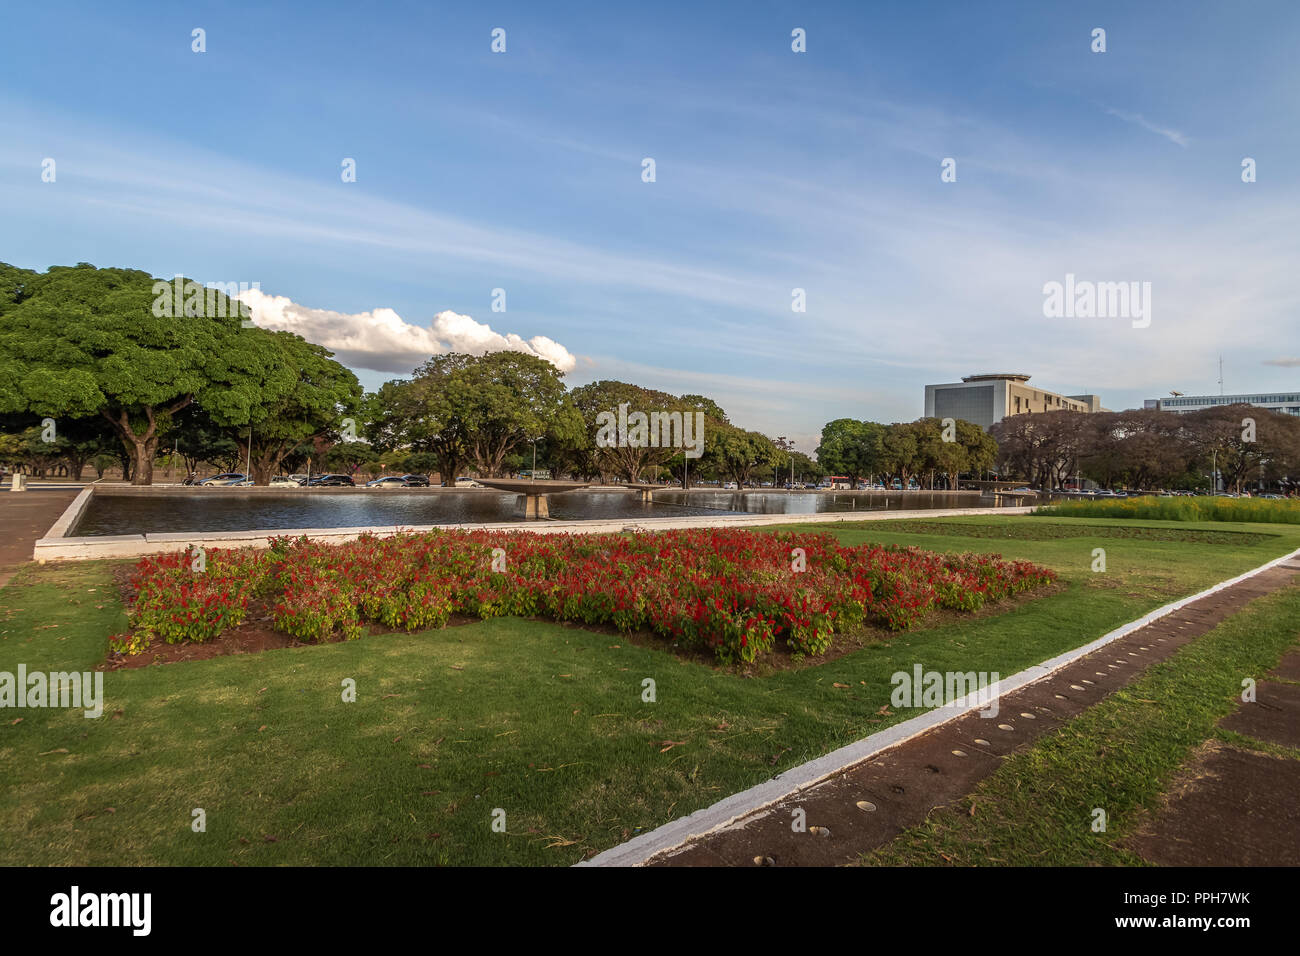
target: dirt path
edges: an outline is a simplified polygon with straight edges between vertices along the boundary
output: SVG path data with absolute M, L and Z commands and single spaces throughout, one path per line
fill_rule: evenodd
M 43 536 L 78 494 L 80 489 L 65 490 L 33 490 L 15 493 L 7 491 L 0 493 L 0 587 L 5 585 L 19 566 L 31 561 L 35 541 Z
M 1173 782 L 1154 820 L 1126 842 L 1127 847 L 1155 864 L 1190 866 L 1300 866 L 1300 760 L 1210 740 L 1198 749 Z M 1287 653 L 1268 679 L 1258 682 L 1255 702 L 1243 703 L 1218 726 L 1262 743 L 1300 751 L 1300 648 Z
M 922 823 L 932 809 L 960 800 L 1000 766 L 1004 757 L 1024 749 L 1133 680 L 1155 662 L 1163 660 L 1195 638 L 1205 634 L 1255 598 L 1300 580 L 1300 562 L 1290 561 L 1192 603 L 1001 699 L 998 714 L 990 719 L 973 712 L 890 749 L 788 799 L 744 817 L 722 829 L 654 857 L 647 865 L 693 866 L 836 865 L 851 862 L 862 853 L 885 844 L 906 829 Z M 1258 806 L 1237 808 L 1218 790 L 1188 808 L 1188 813 L 1200 814 L 1201 826 L 1220 826 L 1240 812 L 1260 831 L 1253 839 L 1299 844 L 1300 825 L 1293 802 L 1300 762 L 1246 753 L 1248 765 L 1272 760 L 1271 772 L 1253 766 L 1246 772 L 1265 775 L 1253 790 L 1259 797 Z M 1241 720 L 1268 722 L 1278 741 L 1295 738 L 1300 717 L 1300 689 L 1290 684 L 1281 692 L 1261 682 L 1260 699 L 1279 702 L 1270 713 L 1258 708 Z M 808 832 L 793 832 L 792 822 L 797 809 L 805 810 Z M 1241 768 L 1231 766 L 1221 774 L 1232 780 Z M 1287 813 L 1277 814 L 1277 804 L 1287 800 Z M 1224 855 L 1221 862 L 1247 862 Z M 1300 672 L 1300 662 L 1286 665 Z M 1232 832 L 1221 838 L 1231 844 Z

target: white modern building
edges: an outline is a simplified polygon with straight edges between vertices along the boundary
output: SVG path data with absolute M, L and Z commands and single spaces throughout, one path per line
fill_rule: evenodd
M 1180 395 L 1167 398 L 1149 399 L 1144 401 L 1144 408 L 1171 411 L 1177 413 L 1188 413 L 1218 406 L 1237 404 L 1247 404 L 1290 415 L 1300 415 L 1300 391 L 1290 392 L 1281 392 L 1227 395 L 1210 395 L 1196 396 Z

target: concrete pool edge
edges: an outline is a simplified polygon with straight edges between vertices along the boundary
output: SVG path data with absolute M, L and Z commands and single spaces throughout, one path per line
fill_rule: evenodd
M 44 538 L 48 539 L 62 539 L 66 538 L 87 507 L 94 492 L 93 484 L 84 487 L 77 495 L 51 527 Z
M 203 533 L 164 533 L 67 537 L 67 533 L 89 501 L 93 489 L 85 489 L 44 537 L 34 542 L 33 559 L 38 562 L 138 557 L 178 551 L 192 544 L 207 548 L 269 547 L 271 538 L 304 536 L 329 543 L 345 543 L 367 533 L 382 536 L 443 530 L 499 530 L 538 533 L 603 533 L 643 530 L 648 531 L 732 526 L 736 527 L 935 517 L 1029 514 L 1034 507 L 1005 507 L 903 510 L 870 512 L 832 512 L 790 515 L 786 514 L 712 515 L 630 519 L 595 519 L 564 521 L 523 521 L 406 526 L 377 526 L 332 528 L 260 529 Z

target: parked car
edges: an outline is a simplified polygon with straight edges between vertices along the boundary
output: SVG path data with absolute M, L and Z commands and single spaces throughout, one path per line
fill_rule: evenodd
M 406 474 L 401 476 L 406 481 L 409 486 L 416 487 L 429 487 L 430 483 L 428 475 L 412 474 Z
M 269 484 L 273 486 L 281 485 L 296 486 L 302 483 L 293 476 L 277 475 L 271 478 Z M 307 476 L 301 476 L 304 478 Z
M 350 476 L 339 474 L 324 474 L 311 477 L 310 486 L 314 487 L 347 486 L 355 486 L 355 482 Z
M 374 487 L 383 488 L 404 488 L 410 485 L 405 476 L 385 476 L 365 482 L 365 487 L 370 488 Z
M 198 486 L 231 486 L 251 482 L 245 474 L 232 472 L 215 475 L 197 482 Z
M 467 477 L 462 476 L 457 478 L 455 481 L 454 486 L 460 488 L 479 488 L 484 487 L 477 482 Z

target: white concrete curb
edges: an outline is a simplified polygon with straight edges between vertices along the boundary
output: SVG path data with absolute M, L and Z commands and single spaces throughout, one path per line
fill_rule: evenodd
M 366 532 L 380 536 L 441 530 L 504 530 L 531 533 L 610 533 L 634 529 L 650 531 L 691 528 L 774 525 L 990 515 L 1018 515 L 1030 513 L 1034 507 L 967 508 L 906 510 L 879 510 L 782 515 L 774 514 L 720 515 L 554 521 L 516 521 L 500 523 L 471 523 L 419 526 L 383 526 L 338 528 L 261 529 L 235 532 L 195 533 L 162 533 L 69 537 L 63 536 L 89 500 L 90 489 L 82 493 L 44 537 L 35 541 L 33 555 L 36 561 L 123 558 L 183 550 L 189 543 L 210 548 L 269 547 L 270 537 L 307 537 L 327 543 L 344 543 Z
M 776 804 L 871 757 L 974 710 L 986 708 L 994 695 L 1000 697 L 1043 679 L 1088 654 L 1198 600 L 1235 585 L 1287 561 L 1300 557 L 1299 549 L 1196 594 L 1161 607 L 1081 647 L 1050 659 L 1002 680 L 979 695 L 972 694 L 960 700 L 909 719 L 784 772 L 766 781 L 601 853 L 577 866 L 638 866 L 659 855 L 726 827 L 743 817 Z

